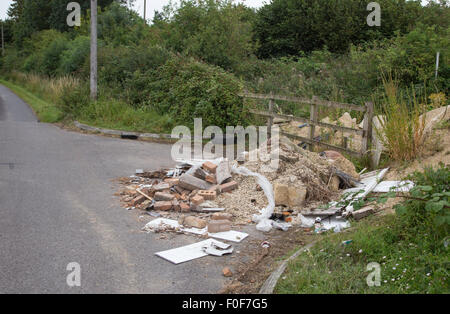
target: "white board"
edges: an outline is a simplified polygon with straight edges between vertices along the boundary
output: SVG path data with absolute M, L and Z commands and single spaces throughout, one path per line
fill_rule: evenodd
M 203 247 L 207 247 L 214 243 L 219 247 L 223 247 L 228 246 L 227 244 L 217 241 L 213 239 L 208 239 L 203 241 L 173 249 L 168 250 L 155 253 L 158 256 L 162 258 L 175 264 L 179 264 L 188 261 L 206 256 L 209 255 L 203 251 Z

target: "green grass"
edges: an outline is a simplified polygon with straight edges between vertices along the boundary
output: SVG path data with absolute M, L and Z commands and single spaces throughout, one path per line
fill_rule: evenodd
M 304 252 L 295 260 L 290 263 L 286 271 L 281 277 L 274 292 L 287 294 L 306 293 L 449 293 L 449 254 L 442 240 L 435 243 L 436 247 L 432 248 L 430 244 L 434 239 L 428 239 L 428 234 L 403 234 L 396 226 L 399 222 L 397 215 L 388 215 L 383 217 L 373 216 L 361 222 L 353 223 L 354 231 L 321 235 L 321 241 L 309 251 Z M 366 282 L 366 278 L 370 272 L 365 269 L 370 262 L 378 262 L 381 267 L 381 285 L 369 287 Z M 343 245 L 342 241 L 352 239 L 351 244 Z
M 63 115 L 62 111 L 58 109 L 55 105 L 42 99 L 28 91 L 24 88 L 4 79 L 0 79 L 0 83 L 4 85 L 10 89 L 19 97 L 31 106 L 32 110 L 34 111 L 38 118 L 41 122 L 52 123 L 58 122 L 62 119 Z

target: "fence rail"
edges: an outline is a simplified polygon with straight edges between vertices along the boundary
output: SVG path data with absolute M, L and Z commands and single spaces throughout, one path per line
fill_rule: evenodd
M 310 99 L 306 98 L 268 94 L 257 94 L 247 92 L 239 95 L 242 97 L 263 100 L 269 100 L 268 111 L 255 110 L 251 109 L 249 111 L 254 114 L 267 117 L 267 124 L 270 129 L 273 124 L 274 117 L 291 121 L 296 121 L 304 123 L 308 123 L 310 127 L 309 138 L 283 132 L 281 134 L 292 138 L 300 140 L 308 144 L 311 150 L 317 145 L 323 146 L 328 148 L 345 152 L 353 155 L 362 156 L 369 152 L 370 141 L 372 134 L 373 103 L 366 101 L 365 106 L 322 100 L 315 96 Z M 318 106 L 344 109 L 364 112 L 363 130 L 334 125 L 318 121 Z M 338 131 L 347 132 L 362 135 L 361 151 L 356 151 L 343 147 L 330 144 L 322 141 L 314 137 L 316 126 L 328 128 Z M 305 105 L 310 105 L 310 118 L 296 117 L 291 115 L 287 115 L 275 113 L 273 109 L 276 100 L 281 101 L 286 101 Z

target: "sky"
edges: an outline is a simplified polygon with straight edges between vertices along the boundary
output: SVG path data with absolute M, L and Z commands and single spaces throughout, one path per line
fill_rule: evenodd
M 161 11 L 163 6 L 169 3 L 169 0 L 147 0 L 147 19 L 151 21 L 153 17 L 155 10 Z M 4 19 L 7 18 L 7 11 L 9 7 L 13 0 L 0 0 L 0 19 Z M 261 6 L 265 2 L 270 2 L 270 0 L 240 0 L 237 2 L 244 2 L 248 6 L 257 8 Z M 144 0 L 136 0 L 134 5 L 134 9 L 142 16 L 144 11 Z M 75 0 L 68 0 L 68 3 L 72 1 L 77 1 Z

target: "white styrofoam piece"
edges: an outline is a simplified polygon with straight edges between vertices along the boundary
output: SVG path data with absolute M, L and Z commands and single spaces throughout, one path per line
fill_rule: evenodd
M 210 237 L 219 239 L 226 240 L 234 242 L 240 242 L 248 236 L 248 234 L 246 233 L 241 232 L 232 230 L 229 231 L 216 233 L 208 233 L 208 234 Z
M 204 251 L 203 247 L 208 247 L 215 244 L 219 247 L 228 246 L 224 243 L 220 242 L 213 239 L 208 239 L 203 241 L 173 249 L 168 250 L 155 253 L 156 255 L 173 263 L 176 264 L 182 263 L 188 261 L 202 257 L 209 255 Z
M 378 184 L 374 189 L 372 192 L 379 193 L 386 193 L 391 191 L 400 192 L 408 192 L 413 186 L 414 188 L 414 183 L 411 181 L 408 180 L 404 181 L 383 181 Z

